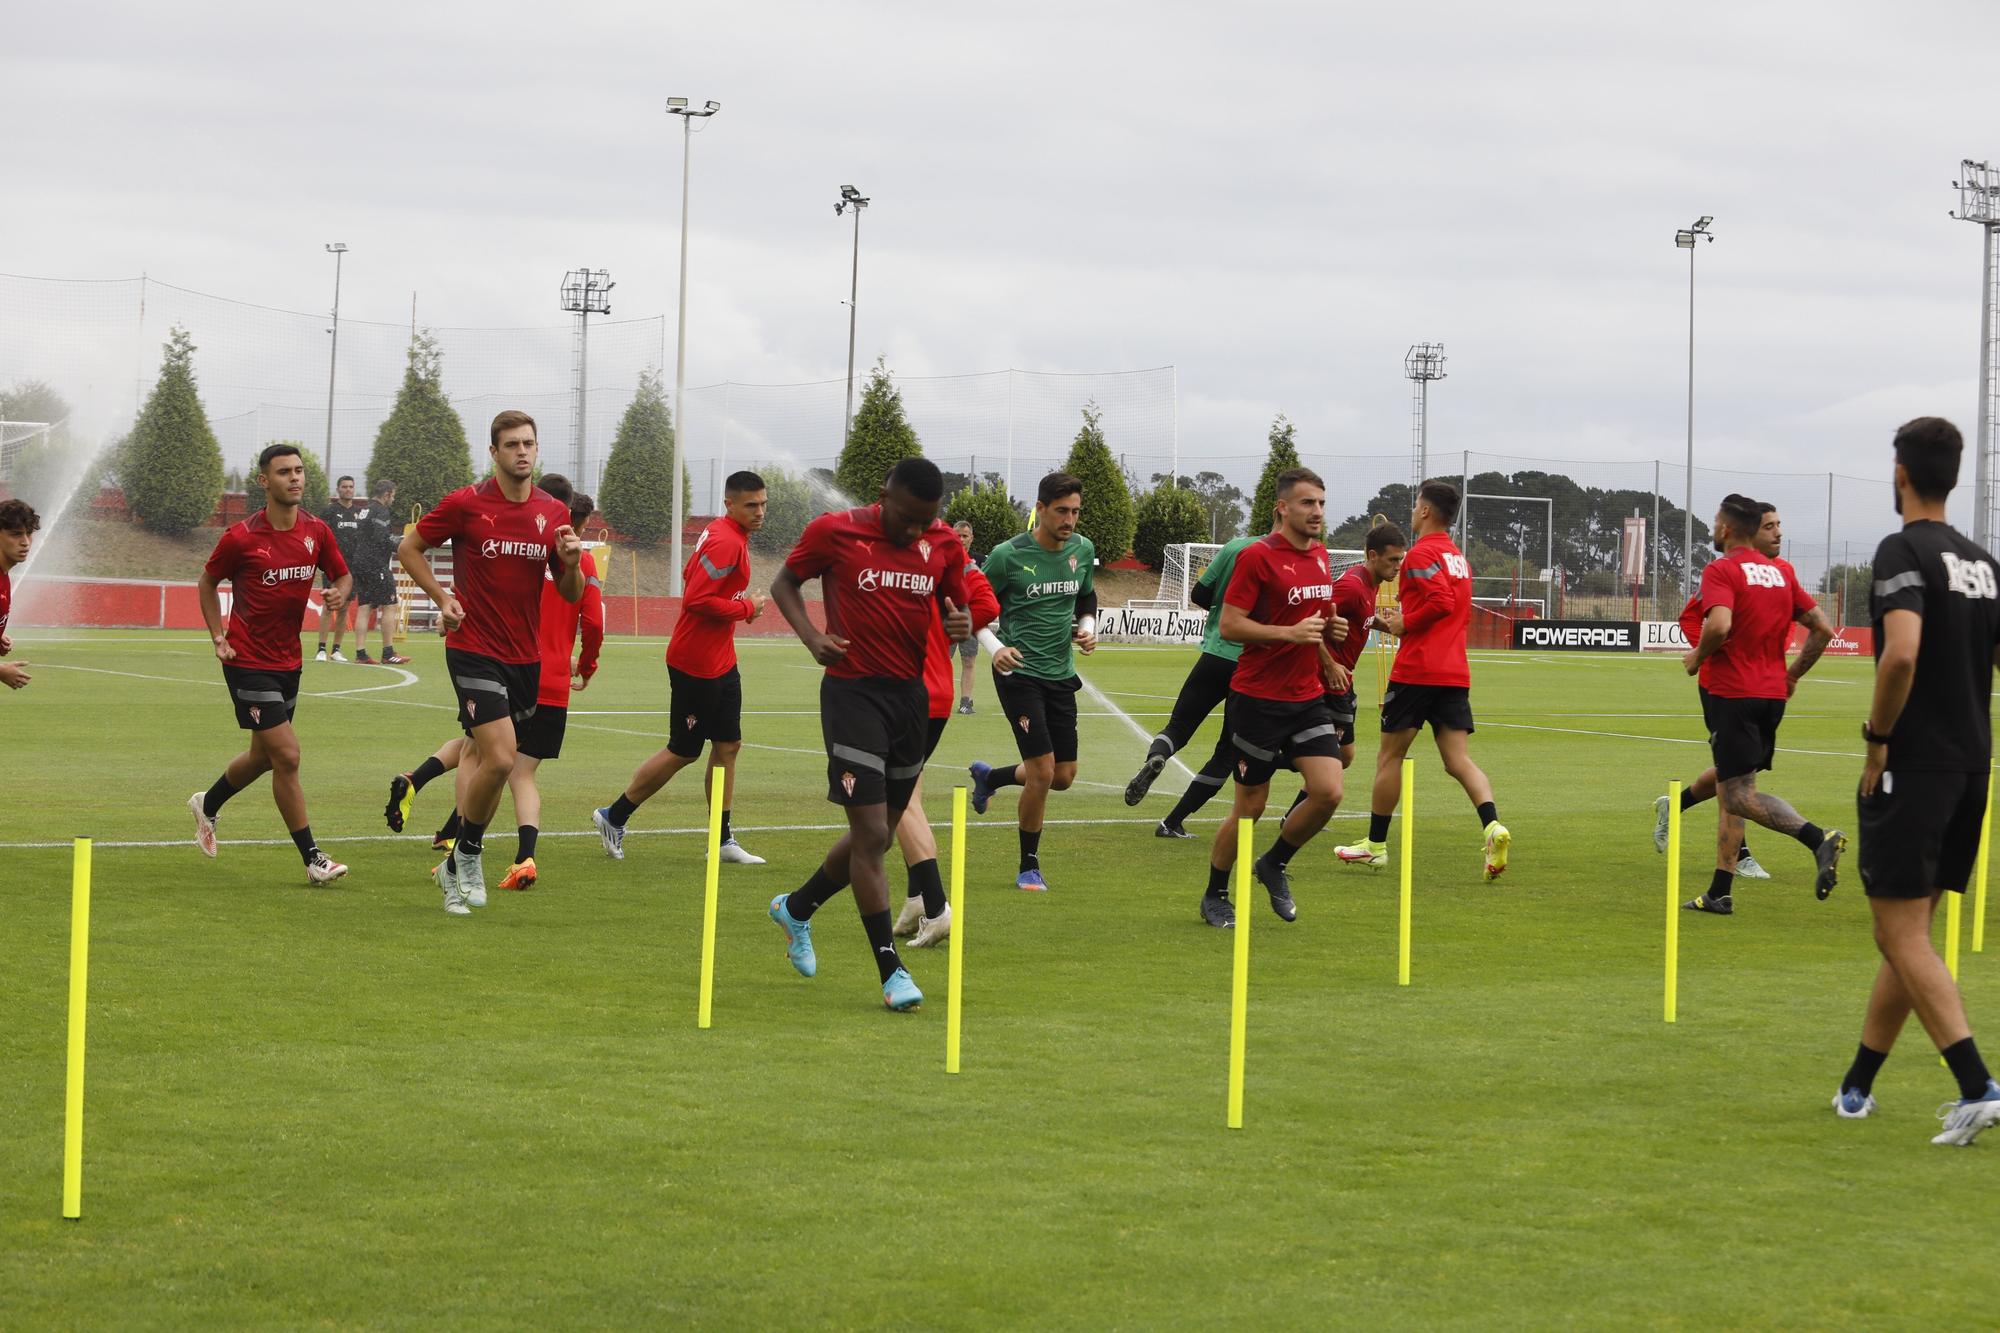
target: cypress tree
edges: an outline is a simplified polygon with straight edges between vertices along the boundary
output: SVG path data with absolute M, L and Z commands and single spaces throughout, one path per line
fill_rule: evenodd
M 197 391 L 192 361 L 195 348 L 187 331 L 176 324 L 170 333 L 159 377 L 130 435 L 120 475 L 129 508 L 149 530 L 168 535 L 185 534 L 209 520 L 221 492 L 224 468 L 220 447 L 208 422 Z
M 1131 548 L 1136 526 L 1133 503 L 1127 479 L 1107 445 L 1101 425 L 1101 412 L 1093 401 L 1083 408 L 1083 423 L 1062 469 L 1078 477 L 1083 482 L 1082 511 L 1078 531 L 1092 542 L 1100 560 L 1107 564 L 1122 558 Z
M 641 372 L 638 387 L 620 422 L 606 465 L 597 499 L 608 523 L 621 535 L 639 542 L 656 543 L 671 534 L 673 482 L 677 444 L 671 410 L 665 397 L 660 373 L 650 369 Z M 691 487 L 683 486 L 683 513 L 692 513 Z
M 366 472 L 368 480 L 392 479 L 398 487 L 398 505 L 428 510 L 451 491 L 472 483 L 475 475 L 471 449 L 463 422 L 442 391 L 441 354 L 435 339 L 427 330 L 412 337 L 404 380 L 389 416 L 380 427 Z
M 904 459 L 922 456 L 921 443 L 905 416 L 900 392 L 895 386 L 882 359 L 878 358 L 867 382 L 846 443 L 835 469 L 835 485 L 856 504 L 872 503 L 891 469 Z
M 1281 411 L 1274 420 L 1268 435 L 1268 456 L 1252 501 L 1249 531 L 1253 536 L 1269 533 L 1274 522 L 1276 495 L 1276 478 L 1281 472 L 1301 465 L 1295 442 L 1295 426 Z

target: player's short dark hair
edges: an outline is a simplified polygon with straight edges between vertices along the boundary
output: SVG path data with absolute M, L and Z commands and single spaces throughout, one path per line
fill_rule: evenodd
M 1309 484 L 1325 489 L 1325 485 L 1321 477 L 1313 470 L 1303 467 L 1295 467 L 1280 472 L 1275 480 L 1274 487 L 1275 498 L 1282 500 L 1298 484 Z
M 753 472 L 745 470 L 730 474 L 725 480 L 724 487 L 725 496 L 751 493 L 768 489 L 765 479 Z
M 382 497 L 393 493 L 397 488 L 397 484 L 393 479 L 379 478 L 372 483 L 370 491 L 371 497 Z
M 1462 496 L 1458 487 L 1446 481 L 1431 479 L 1423 482 L 1419 488 L 1418 498 L 1429 506 L 1437 516 L 1447 527 L 1456 521 L 1462 502 Z
M 1084 487 L 1080 478 L 1072 474 L 1058 471 L 1046 475 L 1040 481 L 1037 492 L 1037 503 L 1046 505 L 1072 494 L 1082 495 Z
M 1944 500 L 1957 484 L 1963 447 L 1963 438 L 1958 428 L 1946 419 L 1938 417 L 1920 417 L 1905 423 L 1897 430 L 1893 443 L 1896 462 L 1902 465 L 1912 487 L 1921 498 L 1932 500 Z
M 595 500 L 591 495 L 579 491 L 572 494 L 569 501 L 571 526 L 580 533 L 586 521 L 596 510 Z
M 1371 528 L 1365 538 L 1364 546 L 1367 554 L 1375 554 L 1388 549 L 1397 548 L 1407 549 L 1409 543 L 1403 531 L 1394 523 L 1382 523 Z
M 1757 505 L 1761 523 L 1762 516 L 1777 512 L 1777 507 L 1774 503 L 1766 501 L 1759 501 Z
M 1724 498 L 1719 506 L 1722 517 L 1745 538 L 1753 534 L 1761 527 L 1762 514 L 1756 501 L 1744 496 L 1733 494 Z
M 905 458 L 895 464 L 885 480 L 885 486 L 902 490 L 919 501 L 932 502 L 941 501 L 943 494 L 943 482 L 942 475 L 936 464 L 923 457 Z
M 567 477 L 561 474 L 549 473 L 539 478 L 536 484 L 553 498 L 567 506 L 571 503 L 574 491 L 573 485 Z
M 300 457 L 303 461 L 304 456 L 301 447 L 296 443 L 285 441 L 279 441 L 266 446 L 259 454 L 256 470 L 260 473 L 266 471 L 269 465 L 274 459 L 288 455 Z M 342 478 L 347 481 L 352 478 Z
M 39 530 L 40 523 L 39 514 L 28 504 L 20 499 L 10 499 L 0 503 L 0 532 L 31 534 Z
M 538 436 L 538 428 L 533 417 L 518 409 L 508 409 L 498 414 L 492 421 L 490 427 L 490 446 L 497 446 L 502 432 L 525 425 Z
M 356 481 L 352 474 L 339 476 L 336 480 L 336 486 L 341 483 Z

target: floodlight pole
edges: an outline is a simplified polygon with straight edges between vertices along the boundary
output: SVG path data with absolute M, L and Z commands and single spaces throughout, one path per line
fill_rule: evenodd
M 333 303 L 329 371 L 329 382 L 324 463 L 328 476 L 333 474 L 332 452 L 335 392 L 335 376 L 337 365 L 338 326 L 342 260 L 348 248 L 345 243 L 328 243 L 323 248 L 336 257 L 336 282 Z
M 1689 293 L 1687 403 L 1687 436 L 1684 493 L 1683 596 L 1691 596 L 1693 589 L 1692 486 L 1694 462 L 1693 444 L 1695 271 L 1694 256 L 1697 240 L 1704 238 L 1712 243 L 1714 237 L 1708 230 L 1712 217 L 1704 214 L 1691 227 L 1676 232 L 1676 245 L 1689 251 Z
M 1442 344 L 1425 342 L 1411 346 L 1406 354 L 1405 376 L 1413 381 L 1414 449 L 1415 478 L 1412 488 L 1419 487 L 1428 477 L 1427 412 L 1427 387 L 1429 382 L 1447 377 L 1443 367 L 1445 360 Z
M 843 451 L 851 437 L 858 303 L 858 249 L 861 212 L 872 200 L 861 195 L 853 185 L 841 186 L 841 198 L 834 206 L 837 218 L 845 211 L 852 210 L 854 219 L 853 254 L 849 305 L 850 309 L 850 332 L 847 369 L 845 415 L 843 433 Z
M 693 119 L 713 116 L 719 109 L 719 102 L 710 100 L 700 109 L 690 107 L 686 98 L 670 97 L 666 109 L 668 114 L 682 116 L 684 133 L 682 208 L 679 263 L 679 288 L 673 433 L 675 465 L 672 487 L 672 524 L 669 587 L 671 597 L 683 594 L 683 539 L 686 475 L 685 452 L 686 434 L 683 414 L 687 301 L 687 274 L 691 133 Z
M 1960 193 L 1960 205 L 1950 216 L 1980 225 L 1982 232 L 1982 256 L 1980 365 L 1975 468 L 1975 508 L 1972 537 L 1978 545 L 1991 549 L 1995 538 L 1993 454 L 1996 416 L 2000 416 L 2000 386 L 1995 383 L 1996 357 L 1996 306 L 2000 306 L 2000 173 L 1987 162 L 1962 159 L 1960 180 L 1953 183 Z
M 586 266 L 566 273 L 561 292 L 561 309 L 579 316 L 579 335 L 573 483 L 580 487 L 585 484 L 587 421 L 588 354 L 588 318 L 591 313 L 609 314 L 608 292 L 617 284 L 609 280 L 607 269 L 592 270 Z

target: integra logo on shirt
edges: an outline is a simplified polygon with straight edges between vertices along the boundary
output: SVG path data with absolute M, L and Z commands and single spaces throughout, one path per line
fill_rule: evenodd
M 260 578 L 264 586 L 275 586 L 284 582 L 305 580 L 311 582 L 317 567 L 313 565 L 298 565 L 265 570 Z
M 1295 586 L 1288 589 L 1287 602 L 1291 605 L 1298 605 L 1306 601 L 1321 601 L 1330 600 L 1332 596 L 1332 584 L 1319 584 L 1317 585 Z
M 1996 583 L 1995 571 L 1990 564 L 1979 560 L 1967 560 L 1948 552 L 1941 555 L 1950 590 L 1968 598 L 1989 599 L 2000 597 L 2000 584 Z
M 483 557 L 491 559 L 503 556 L 517 556 L 539 561 L 547 561 L 550 548 L 544 544 L 488 538 L 481 543 L 480 552 Z
M 1080 592 L 1081 581 L 1077 579 L 1058 580 L 1029 583 L 1024 591 L 1023 596 L 1028 599 L 1035 599 L 1047 596 L 1074 596 Z
M 930 596 L 935 586 L 935 577 L 927 573 L 890 570 L 886 571 L 864 568 L 857 573 L 857 587 L 864 592 L 874 592 L 880 589 L 901 589 L 923 596 Z

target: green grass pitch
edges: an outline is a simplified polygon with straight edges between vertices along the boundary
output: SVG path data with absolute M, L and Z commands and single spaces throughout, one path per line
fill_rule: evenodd
M 614 639 L 557 761 L 543 767 L 542 885 L 450 919 L 425 874 L 448 786 L 418 798 L 414 837 L 384 836 L 384 787 L 453 732 L 437 640 L 414 643 L 416 683 L 375 668 L 308 665 L 299 718 L 314 829 L 353 874 L 310 890 L 262 782 L 227 807 L 218 861 L 195 852 L 182 805 L 240 746 L 212 656 L 199 636 L 20 634 L 36 681 L 0 705 L 0 1326 L 1426 1327 L 1451 1325 L 1926 1326 L 1988 1322 L 2000 1287 L 2000 1141 L 1957 1152 L 1927 1145 L 1952 1086 L 1914 1021 L 1877 1086 L 1878 1117 L 1843 1123 L 1827 1105 L 1854 1046 L 1875 957 L 1853 864 L 1830 902 L 1814 901 L 1805 851 L 1758 830 L 1751 843 L 1776 879 L 1742 886 L 1734 919 L 1682 916 L 1680 1022 L 1661 1022 L 1664 862 L 1650 844 L 1652 798 L 1705 765 L 1692 687 L 1673 660 L 1483 653 L 1475 664 L 1475 747 L 1515 836 L 1514 869 L 1482 885 L 1476 820 L 1425 738 L 1418 747 L 1414 985 L 1395 986 L 1396 878 L 1333 864 L 1368 800 L 1353 782 L 1340 819 L 1293 864 L 1300 920 L 1285 927 L 1255 898 L 1246 1129 L 1224 1129 L 1231 938 L 1197 922 L 1206 843 L 1155 840 L 1149 829 L 1185 780 L 1171 767 L 1139 812 L 1119 795 L 1144 746 L 1132 723 L 1084 700 L 1082 785 L 1053 799 L 1042 854 L 1053 892 L 1017 893 L 1011 792 L 970 829 L 964 1074 L 943 1073 L 945 951 L 905 953 L 930 1000 L 914 1015 L 887 1014 L 848 896 L 818 917 L 819 977 L 794 976 L 764 906 L 803 879 L 832 836 L 816 716 L 818 672 L 795 643 L 746 645 L 746 749 L 734 823 L 768 867 L 724 867 L 713 1030 L 696 1031 L 702 797 L 689 773 L 640 812 L 621 864 L 580 833 L 665 733 L 661 644 Z M 1771 788 L 1819 822 L 1850 829 L 1868 663 L 1826 661 L 1794 699 Z M 96 837 L 84 1220 L 60 1220 L 70 838 Z M 1106 647 L 1086 674 L 1148 731 L 1166 712 L 1192 651 Z M 976 717 L 954 719 L 925 783 L 936 822 L 965 763 L 1014 752 L 983 676 Z M 1972 955 L 1968 913 L 1964 982 L 1976 1032 L 2000 1055 L 2000 933 Z M 1689 817 L 1683 898 L 1706 886 L 1714 807 Z M 503 804 L 487 864 L 509 860 L 514 817 Z M 1363 773 L 1376 741 L 1364 709 Z

